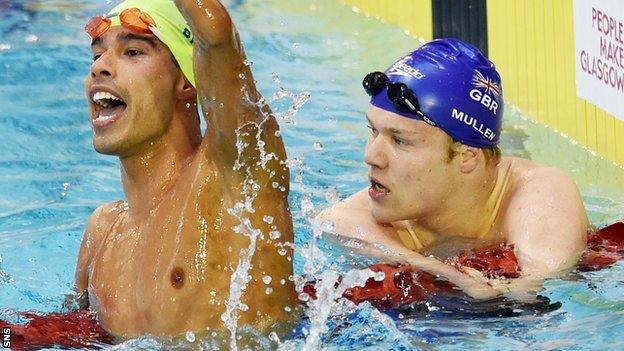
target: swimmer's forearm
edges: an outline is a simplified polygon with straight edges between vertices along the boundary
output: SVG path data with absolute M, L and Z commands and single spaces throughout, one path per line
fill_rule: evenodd
M 196 40 L 203 45 L 210 46 L 218 45 L 231 38 L 234 34 L 232 21 L 228 12 L 222 4 L 217 0 L 176 0 L 175 3 L 191 27 Z
M 489 299 L 495 297 L 505 292 L 491 286 L 487 282 L 459 271 L 453 267 L 446 264 L 432 257 L 427 257 L 415 252 L 411 252 L 408 254 L 401 254 L 408 263 L 426 272 L 445 279 L 452 283 L 472 298 L 479 299 Z
M 228 171 L 232 170 L 235 160 L 245 163 L 256 164 L 260 161 L 261 152 L 272 153 L 280 160 L 285 160 L 285 152 L 282 141 L 276 134 L 278 126 L 270 110 L 257 90 L 254 79 L 236 30 L 226 9 L 218 0 L 176 0 L 177 5 L 189 23 L 196 38 L 195 47 L 194 67 L 198 93 L 203 113 L 210 128 L 205 137 L 208 141 L 202 144 L 211 153 L 218 149 L 220 158 Z M 241 139 L 239 145 L 251 145 L 242 151 L 237 149 L 237 134 Z M 258 142 L 257 133 L 266 145 L 262 148 L 254 147 Z M 289 179 L 287 173 L 283 179 Z

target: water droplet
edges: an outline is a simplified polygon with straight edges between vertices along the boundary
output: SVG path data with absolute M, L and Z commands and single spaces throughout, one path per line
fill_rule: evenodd
M 281 233 L 279 231 L 273 230 L 275 231 L 270 231 L 269 234 L 270 239 L 275 240 L 280 238 L 281 237 Z
M 284 307 L 284 311 L 289 312 L 293 311 L 292 310 L 289 306 L 285 306 L 287 307 Z
M 274 189 L 279 187 L 279 184 L 276 182 L 272 182 L 272 186 Z
M 268 224 L 274 223 L 273 222 L 274 218 L 272 216 L 266 215 L 263 217 L 263 221 Z
M 325 197 L 328 202 L 332 205 L 337 203 L 340 199 L 340 196 L 338 190 L 335 188 L 329 188 L 325 193 Z
M 310 297 L 308 293 L 303 292 L 299 294 L 298 297 L 300 301 L 306 302 L 308 301 Z
M 270 295 L 273 291 L 274 290 L 270 287 L 267 287 L 265 290 L 265 294 L 268 295 Z
M 374 280 L 379 282 L 384 280 L 385 278 L 385 273 L 381 271 L 377 272 L 375 272 L 374 277 L 373 275 Z
M 322 143 L 320 142 L 316 142 L 313 144 L 313 148 L 317 151 L 319 151 L 323 150 L 324 147 Z
M 248 305 L 244 304 L 245 303 L 240 303 L 239 306 L 239 310 L 243 311 L 244 312 L 249 310 L 249 309 Z
M 270 340 L 274 342 L 279 344 L 280 342 L 279 336 L 274 332 L 271 332 L 268 337 L 269 337 Z
M 192 343 L 196 341 L 195 334 L 191 331 L 187 331 L 185 337 L 186 335 L 186 340 Z
M 282 247 L 282 248 L 279 249 L 278 252 L 279 255 L 284 256 L 287 254 L 287 250 L 286 249 Z
M 265 275 L 262 279 L 265 284 L 270 284 L 271 280 L 272 282 L 272 277 L 269 275 Z
M 286 281 L 285 279 L 281 279 L 280 282 L 281 285 L 285 285 Z
M 275 83 L 280 84 L 281 82 L 281 81 L 277 73 L 273 72 L 272 73 L 272 79 Z
M 33 43 L 37 42 L 39 38 L 35 35 L 34 34 L 30 34 L 25 38 L 25 42 L 29 43 Z

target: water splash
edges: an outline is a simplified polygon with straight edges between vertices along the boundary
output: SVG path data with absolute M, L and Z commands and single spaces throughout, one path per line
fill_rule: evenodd
M 343 275 L 341 282 L 336 287 L 336 282 L 341 276 L 335 268 L 316 274 L 316 283 L 315 285 L 317 298 L 314 300 L 308 300 L 306 314 L 309 318 L 311 323 L 303 350 L 306 351 L 320 350 L 321 336 L 328 332 L 327 321 L 332 314 L 346 314 L 355 306 L 351 303 L 343 299 L 339 303 L 335 302 L 340 299 L 345 291 L 349 288 L 356 286 L 363 286 L 368 279 L 375 278 L 375 273 L 369 269 L 357 270 L 352 270 Z
M 1 254 L 0 257 L 0 285 L 8 284 L 12 284 L 14 283 L 14 279 L 7 273 L 2 269 L 2 265 L 3 261 Z
M 298 112 L 309 100 L 311 96 L 310 91 L 304 91 L 297 93 L 288 90 L 283 87 L 280 79 L 276 72 L 272 72 L 272 78 L 279 89 L 271 96 L 267 100 L 268 103 L 274 103 L 286 99 L 288 107 L 286 111 L 275 110 L 274 114 L 277 119 L 287 124 L 296 125 L 295 116 Z
M 234 232 L 249 237 L 249 247 L 240 250 L 238 264 L 231 277 L 229 295 L 226 305 L 225 312 L 221 315 L 221 319 L 230 333 L 230 350 L 237 350 L 238 320 L 238 311 L 247 311 L 249 307 L 240 301 L 251 278 L 249 272 L 251 268 L 251 261 L 255 252 L 258 238 L 263 236 L 262 231 L 252 225 L 250 218 L 256 212 L 253 205 L 262 187 L 254 179 L 252 169 L 258 167 L 268 173 L 270 177 L 274 176 L 275 172 L 267 168 L 268 162 L 278 158 L 274 153 L 267 153 L 265 149 L 265 143 L 262 139 L 263 126 L 270 117 L 266 108 L 267 101 L 262 98 L 256 102 L 251 100 L 247 91 L 242 90 L 247 103 L 255 105 L 258 111 L 262 113 L 264 117 L 260 123 L 250 122 L 255 124 L 256 133 L 255 138 L 256 142 L 253 146 L 244 141 L 245 134 L 243 130 L 250 126 L 244 125 L 238 128 L 236 132 L 237 139 L 236 144 L 238 156 L 234 164 L 234 170 L 245 173 L 245 179 L 241 193 L 244 199 L 227 210 L 229 214 L 238 220 L 238 224 L 233 227 Z M 305 92 L 296 94 L 285 89 L 280 85 L 278 91 L 271 97 L 270 102 L 276 102 L 283 99 L 290 99 L 290 107 L 284 113 L 274 112 L 273 116 L 290 124 L 294 124 L 294 117 L 298 111 L 309 99 L 309 93 Z M 244 151 L 251 146 L 259 152 L 259 161 L 254 165 L 246 164 L 243 160 Z M 268 233 L 271 239 L 278 239 L 282 234 L 275 229 Z M 270 224 L 275 220 L 271 215 L 263 215 L 263 222 Z M 276 182 L 272 182 L 273 187 L 285 191 L 285 187 Z M 281 247 L 278 251 L 279 255 L 284 255 L 288 252 L 285 247 Z M 271 276 L 266 276 L 262 279 L 266 284 L 270 284 Z M 273 292 L 272 288 L 267 287 L 264 294 L 269 294 Z M 275 73 L 274 78 L 279 85 L 279 79 Z M 245 79 L 244 75 L 239 79 Z

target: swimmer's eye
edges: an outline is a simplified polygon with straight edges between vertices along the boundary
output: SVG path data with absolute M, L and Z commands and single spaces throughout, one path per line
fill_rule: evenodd
M 395 136 L 392 137 L 394 138 L 392 138 L 395 144 L 400 145 L 406 145 L 409 143 L 406 140 L 399 138 Z
M 133 57 L 138 56 L 143 54 L 144 53 L 140 51 L 135 49 L 130 49 L 126 51 L 126 55 Z
M 95 54 L 97 55 L 93 55 L 92 60 L 94 62 L 98 60 L 101 56 L 101 54 Z
M 378 132 L 372 125 L 368 124 L 367 123 L 367 128 L 370 130 L 372 135 L 375 136 L 379 133 Z

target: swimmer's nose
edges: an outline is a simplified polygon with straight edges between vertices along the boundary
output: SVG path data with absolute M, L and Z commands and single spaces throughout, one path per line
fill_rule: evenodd
M 384 142 L 382 136 L 378 136 L 375 138 L 371 138 L 368 143 L 365 149 L 364 158 L 365 163 L 372 167 L 381 168 L 385 168 L 387 165 L 387 157 L 384 150 Z
M 108 77 L 112 76 L 113 68 L 108 55 L 103 54 L 94 61 L 91 66 L 91 78 L 102 77 Z

